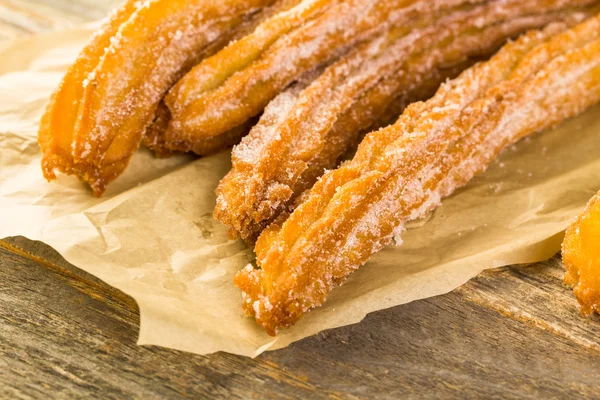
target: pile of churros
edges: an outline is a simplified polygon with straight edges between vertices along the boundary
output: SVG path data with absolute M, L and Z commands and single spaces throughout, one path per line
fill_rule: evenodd
M 294 324 L 303 314 L 325 302 L 329 292 L 386 245 L 400 242 L 405 223 L 422 217 L 440 205 L 441 201 L 483 171 L 504 148 L 531 134 L 550 128 L 600 102 L 600 0 L 128 0 L 91 40 L 54 93 L 40 124 L 39 142 L 43 152 L 42 170 L 48 180 L 56 179 L 56 172 L 74 175 L 88 183 L 97 197 L 122 173 L 141 144 L 161 157 L 190 152 L 203 156 L 233 147 L 231 170 L 218 187 L 214 217 L 229 227 L 232 239 L 241 238 L 255 245 L 257 261 L 236 274 L 235 283 L 242 291 L 243 307 L 270 335 Z M 586 311 L 597 311 L 600 298 L 600 252 L 600 201 L 595 200 L 566 237 L 564 255 L 569 277 Z

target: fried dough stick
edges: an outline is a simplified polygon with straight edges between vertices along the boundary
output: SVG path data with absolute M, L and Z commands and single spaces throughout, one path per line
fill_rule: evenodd
M 205 59 L 211 57 L 231 43 L 251 34 L 259 25 L 276 15 L 287 11 L 303 0 L 276 0 L 272 5 L 263 8 L 258 12 L 251 14 L 238 26 L 224 33 L 201 52 L 192 66 L 196 65 Z M 164 144 L 164 134 L 171 119 L 171 113 L 163 99 L 157 108 L 153 122 L 144 134 L 143 145 L 153 151 L 158 158 L 166 158 L 172 156 L 175 152 L 167 149 Z M 220 137 L 205 141 L 197 145 L 199 155 L 208 155 L 238 143 L 240 138 L 247 133 L 256 121 L 250 119 L 247 123 Z M 182 71 L 181 78 L 189 71 Z
M 123 171 L 140 143 L 145 130 L 152 121 L 158 103 L 183 72 L 192 67 L 203 50 L 222 35 L 241 23 L 249 16 L 275 0 L 147 0 L 143 1 L 129 1 L 117 11 L 106 25 L 91 41 L 68 72 L 54 95 L 41 122 L 39 140 L 44 155 L 42 165 L 47 180 L 55 179 L 55 170 L 78 176 L 89 183 L 96 195 L 102 194 L 107 184 Z
M 203 93 L 220 85 L 237 71 L 246 67 L 250 64 L 283 35 L 324 12 L 329 7 L 340 0 L 281 0 L 274 6 L 262 13 L 260 20 L 255 19 L 252 25 L 244 26 L 239 33 L 230 39 L 231 44 L 227 46 L 217 55 L 211 54 L 181 79 L 169 92 L 157 111 L 155 122 L 144 137 L 144 144 L 160 157 L 165 157 L 177 152 L 175 147 L 167 148 L 165 133 L 172 119 L 172 114 L 178 115 L 195 99 Z M 185 149 L 200 155 L 208 155 L 237 143 L 242 136 L 248 132 L 255 121 L 251 120 L 219 136 L 196 141 L 192 149 Z
M 600 192 L 592 198 L 581 216 L 568 228 L 562 248 L 562 255 L 567 271 L 564 283 L 573 286 L 575 294 L 581 306 L 582 313 L 588 315 L 594 312 L 600 313 Z
M 379 120 L 394 99 L 419 100 L 435 91 L 445 78 L 450 66 L 468 65 L 466 58 L 490 55 L 507 39 L 533 28 L 537 28 L 577 13 L 574 5 L 588 6 L 592 1 L 580 1 L 578 5 L 567 1 L 532 1 L 508 0 L 450 10 L 446 15 L 431 15 L 403 26 L 360 46 L 327 69 L 317 80 L 296 95 L 290 94 L 298 89 L 284 93 L 269 106 L 260 122 L 233 152 L 233 169 L 219 185 L 215 217 L 231 227 L 231 236 L 254 240 L 268 224 L 290 208 L 298 195 L 311 187 L 324 170 L 335 167 L 341 156 L 356 146 L 362 130 L 369 128 Z
M 123 5 L 114 11 L 107 22 L 100 31 L 96 32 L 91 41 L 82 51 L 75 62 L 68 70 L 60 85 L 53 94 L 42 117 L 39 130 L 38 140 L 44 154 L 42 165 L 44 174 L 47 179 L 55 179 L 54 168 L 72 170 L 71 152 L 74 138 L 73 130 L 84 88 L 84 82 L 96 67 L 122 25 L 127 22 L 140 6 L 139 0 L 129 0 Z M 63 163 L 64 167 L 57 167 Z
M 400 238 L 405 222 L 422 217 L 438 206 L 441 200 L 487 167 L 500 151 L 525 136 L 550 127 L 580 113 L 600 100 L 600 15 L 565 32 L 563 24 L 553 24 L 542 31 L 534 31 L 507 45 L 488 62 L 480 64 L 466 71 L 455 80 L 443 85 L 431 100 L 410 105 L 395 125 L 370 134 L 362 142 L 354 158 L 337 169 L 325 174 L 303 199 L 302 203 L 288 219 L 265 230 L 256 244 L 258 269 L 248 266 L 236 276 L 235 283 L 243 290 L 243 307 L 270 335 L 292 325 L 309 309 L 322 305 L 330 291 L 385 246 Z
M 464 4 L 481 3 L 486 0 L 342 0 L 325 2 L 322 13 L 304 16 L 306 8 L 317 0 L 306 0 L 296 7 L 296 12 L 289 11 L 285 17 L 279 16 L 274 17 L 294 21 L 284 24 L 267 21 L 252 35 L 224 50 L 193 70 L 171 91 L 166 102 L 172 114 L 172 119 L 162 141 L 168 151 L 197 152 L 197 143 L 223 134 L 261 113 L 269 102 L 303 74 L 335 59 L 354 45 L 394 26 L 400 26 L 419 16 L 435 13 Z M 225 66 L 217 75 L 209 64 Z

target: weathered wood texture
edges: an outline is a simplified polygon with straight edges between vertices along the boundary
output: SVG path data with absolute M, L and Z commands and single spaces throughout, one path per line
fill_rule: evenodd
M 600 398 L 600 318 L 585 319 L 579 316 L 576 302 L 569 290 L 562 285 L 563 268 L 558 258 L 535 266 L 505 268 L 488 272 L 450 294 L 375 313 L 359 324 L 322 333 L 279 351 L 267 353 L 255 360 L 224 354 L 203 357 L 165 349 L 135 346 L 139 317 L 135 302 L 124 294 L 69 264 L 47 246 L 15 237 L 0 247 L 0 398 L 164 398 L 332 398 L 336 399 L 409 397 L 468 398 Z M 60 27 L 99 17 L 116 1 L 66 0 L 39 1 L 0 0 L 0 35 L 5 37 Z
M 276 352 L 267 353 L 255 360 L 224 354 L 203 357 L 165 349 L 135 346 L 139 318 L 135 302 L 123 294 L 68 264 L 46 246 L 21 239 L 11 239 L 12 244 L 33 252 L 48 261 L 40 262 L 11 250 L 0 250 L 0 363 L 0 397 L 41 398 L 48 394 L 68 398 L 90 395 L 106 398 L 186 398 L 395 398 L 408 395 L 471 398 L 574 398 L 596 398 L 600 392 L 598 375 L 600 322 L 579 317 L 572 295 L 561 285 L 562 267 L 556 260 L 534 266 L 505 268 L 486 273 L 454 293 L 375 313 L 358 325 L 326 332 Z

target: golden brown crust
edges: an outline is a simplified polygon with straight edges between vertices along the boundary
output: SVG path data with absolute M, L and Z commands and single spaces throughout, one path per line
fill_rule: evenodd
M 74 169 L 71 153 L 71 148 L 73 141 L 73 128 L 77 115 L 84 88 L 82 83 L 97 66 L 101 58 L 122 25 L 138 10 L 140 3 L 136 0 L 129 0 L 112 14 L 108 21 L 92 38 L 91 42 L 87 45 L 67 72 L 61 83 L 52 96 L 40 123 L 38 141 L 45 155 L 42 163 L 43 173 L 48 180 L 55 179 L 55 166 L 60 165 L 60 169 L 68 173 Z
M 243 22 L 235 28 L 225 32 L 198 54 L 197 60 L 194 65 L 205 59 L 213 56 L 232 42 L 234 42 L 250 34 L 262 23 L 275 15 L 286 11 L 298 4 L 302 0 L 276 0 L 273 4 L 247 16 Z M 167 148 L 164 139 L 164 135 L 172 118 L 164 98 L 157 107 L 154 121 L 145 133 L 143 141 L 144 145 L 154 152 L 157 157 L 161 158 L 168 157 L 176 152 Z M 240 131 L 239 127 L 232 132 L 226 133 L 224 138 L 205 141 L 201 141 L 194 146 L 200 150 L 210 150 L 208 154 L 219 151 L 240 141 L 231 139 Z M 180 86 L 184 86 L 184 82 L 187 82 L 188 77 L 178 82 L 170 91 L 173 97 Z M 190 89 L 198 90 L 199 86 L 189 84 Z M 203 155 L 207 155 L 206 151 L 201 151 L 196 154 Z M 222 147 L 217 147 L 217 143 L 222 143 Z M 207 142 L 213 144 L 208 146 Z M 188 92 L 188 96 L 192 95 Z M 187 75 L 188 71 L 183 76 Z
M 567 271 L 564 282 L 574 287 L 574 292 L 581 306 L 582 314 L 600 313 L 600 192 L 591 199 L 583 213 L 573 223 L 567 230 L 562 247 L 562 255 Z
M 394 126 L 369 134 L 361 144 L 354 158 L 337 169 L 324 175 L 303 199 L 302 203 L 284 223 L 270 226 L 258 240 L 256 247 L 258 270 L 249 266 L 237 275 L 235 281 L 244 293 L 244 309 L 271 334 L 294 323 L 307 311 L 322 304 L 330 291 L 375 253 L 398 238 L 406 221 L 421 217 L 437 206 L 441 200 L 485 168 L 502 149 L 529 134 L 545 129 L 579 113 L 600 100 L 600 15 L 571 30 L 557 33 L 565 28 L 555 24 L 542 31 L 532 32 L 507 45 L 493 58 L 466 71 L 458 78 L 442 86 L 435 96 L 425 103 L 413 103 Z
M 362 131 L 389 117 L 391 111 L 400 114 L 402 105 L 428 97 L 444 80 L 452 67 L 469 64 L 467 58 L 489 55 L 499 48 L 505 40 L 529 29 L 537 28 L 577 13 L 572 7 L 576 5 L 588 5 L 585 1 L 578 4 L 562 1 L 530 1 L 510 0 L 503 2 L 503 8 L 494 2 L 476 5 L 465 5 L 439 13 L 422 15 L 399 28 L 394 28 L 356 48 L 331 66 L 317 79 L 306 88 L 292 96 L 296 88 L 283 94 L 268 107 L 262 120 L 232 153 L 233 169 L 218 186 L 215 217 L 230 227 L 231 236 L 252 240 L 281 213 L 290 210 L 296 197 L 305 190 L 311 187 L 324 170 L 334 168 L 342 156 L 356 147 Z
M 268 21 L 257 29 L 256 38 L 249 37 L 231 46 L 240 48 L 236 51 L 228 49 L 216 55 L 212 63 L 227 66 L 217 74 L 201 72 L 211 70 L 208 65 L 200 65 L 182 81 L 169 97 L 167 102 L 173 115 L 173 119 L 165 136 L 165 143 L 171 150 L 188 151 L 196 140 L 221 134 L 263 111 L 268 102 L 304 73 L 335 59 L 357 43 L 394 25 L 400 26 L 423 12 L 434 12 L 461 4 L 480 3 L 486 0 L 441 0 L 433 2 L 421 0 L 400 1 L 396 0 L 347 0 L 331 1 L 304 0 L 300 5 L 286 14 L 285 18 L 278 15 L 287 23 L 275 23 Z M 306 6 L 314 3 L 319 5 L 313 9 Z M 290 30 L 281 28 L 281 26 L 295 28 Z M 270 40 L 260 40 L 264 36 Z
M 231 91 L 240 79 L 238 75 L 245 72 L 248 81 L 259 77 L 258 71 L 249 71 L 254 64 L 285 35 L 320 15 L 329 8 L 337 4 L 339 0 L 303 0 L 290 9 L 276 14 L 262 23 L 250 34 L 232 43 L 216 55 L 205 60 L 197 66 L 172 88 L 165 100 L 171 112 L 172 119 L 161 140 L 165 147 L 171 150 L 185 152 L 192 151 L 197 141 L 203 141 L 219 135 L 194 135 L 193 118 L 199 118 L 207 112 L 200 109 L 203 98 L 212 97 L 206 102 L 220 113 L 225 106 L 216 103 L 216 97 L 214 93 L 220 89 L 225 92 Z M 235 127 L 246 122 L 247 118 L 235 120 L 228 119 L 221 127 L 218 134 L 225 134 Z M 237 99 L 237 103 L 229 108 L 240 108 L 243 103 L 242 99 Z
M 47 179 L 54 179 L 54 170 L 77 175 L 90 184 L 95 194 L 100 195 L 108 183 L 116 178 L 125 168 L 139 144 L 146 129 L 154 118 L 155 109 L 163 96 L 179 77 L 195 63 L 199 54 L 222 33 L 243 22 L 244 16 L 270 3 L 274 0 L 253 0 L 213 2 L 205 0 L 147 0 L 127 2 L 115 15 L 103 30 L 84 51 L 73 68 L 69 72 L 54 97 L 40 127 L 40 143 L 44 153 L 43 168 Z

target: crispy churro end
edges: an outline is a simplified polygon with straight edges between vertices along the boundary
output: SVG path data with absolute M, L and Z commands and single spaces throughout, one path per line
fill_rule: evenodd
M 600 196 L 600 192 L 590 201 L 582 215 L 567 229 L 562 247 L 562 254 L 566 269 L 565 283 L 572 287 L 581 308 L 582 315 L 590 315 L 595 312 L 600 312 Z

